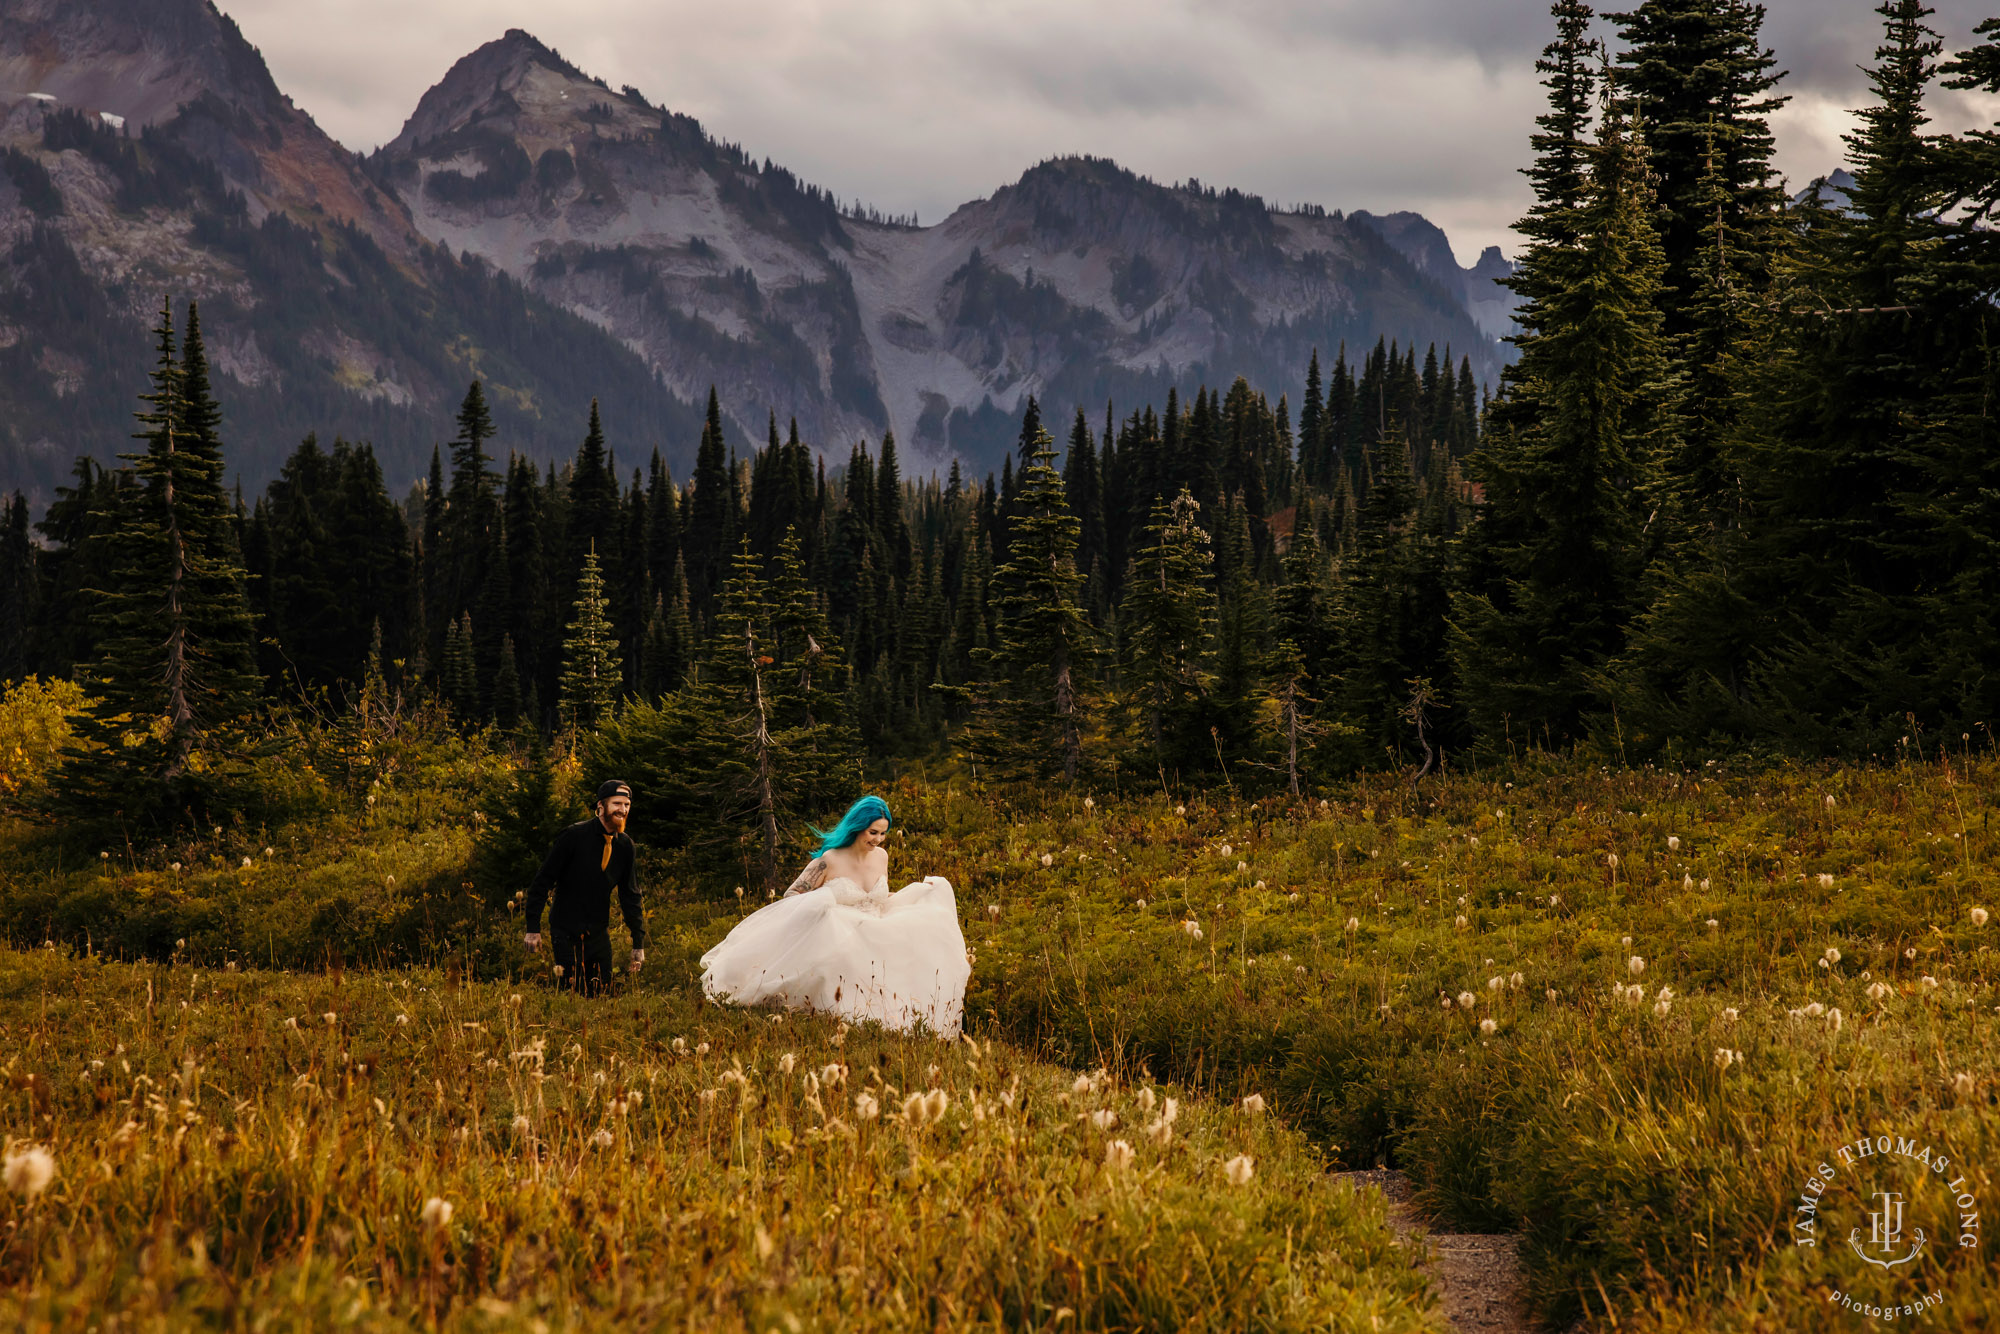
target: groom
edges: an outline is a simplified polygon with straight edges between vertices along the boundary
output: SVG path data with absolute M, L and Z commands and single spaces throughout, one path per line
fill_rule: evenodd
M 538 953 L 541 945 L 540 920 L 551 890 L 556 890 L 549 922 L 553 957 L 563 984 L 590 996 L 608 989 L 613 964 L 608 932 L 610 896 L 614 886 L 633 944 L 629 967 L 635 974 L 644 962 L 646 937 L 635 873 L 635 845 L 623 831 L 631 810 L 631 788 L 615 779 L 600 786 L 593 818 L 562 830 L 531 884 L 525 903 L 525 946 Z

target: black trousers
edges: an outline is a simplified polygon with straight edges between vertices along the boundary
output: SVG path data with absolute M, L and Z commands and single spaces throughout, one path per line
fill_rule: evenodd
M 551 930 L 551 944 L 554 962 L 561 968 L 560 985 L 590 995 L 602 994 L 610 989 L 613 960 L 608 934 L 604 932 L 571 933 Z

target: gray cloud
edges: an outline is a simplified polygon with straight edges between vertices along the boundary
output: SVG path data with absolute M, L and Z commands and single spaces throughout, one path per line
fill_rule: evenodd
M 1107 156 L 1157 179 L 1231 184 L 1278 202 L 1378 211 L 1417 208 L 1446 228 L 1464 260 L 1489 243 L 1515 248 L 1509 227 L 1525 206 L 1526 139 L 1543 99 L 1531 65 L 1552 27 L 1542 0 L 948 0 L 736 0 L 574 0 L 560 8 L 523 0 L 352 0 L 335 7 L 299 0 L 228 0 L 227 9 L 264 53 L 281 85 L 343 143 L 365 150 L 392 138 L 419 97 L 459 57 L 513 25 L 528 29 L 585 70 L 702 120 L 709 130 L 848 198 L 933 221 L 1051 155 L 1078 152 Z M 1881 26 L 1871 0 L 1770 0 L 1766 31 L 1793 101 L 1776 119 L 1780 168 L 1797 183 L 1836 166 Z M 1992 0 L 1936 0 L 1933 22 L 1953 48 L 1966 44 Z M 1994 106 L 1946 92 L 1932 104 L 1939 123 L 1952 129 L 1996 119 Z

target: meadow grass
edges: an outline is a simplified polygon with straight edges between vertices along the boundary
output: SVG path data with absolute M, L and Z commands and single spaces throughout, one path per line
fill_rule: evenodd
M 46 949 L 0 954 L 7 1190 L 0 1205 L 0 1320 L 17 1329 L 352 1328 L 1026 1329 L 1440 1330 L 1422 1280 L 1383 1223 L 1380 1202 L 1335 1186 L 1313 1146 L 1267 1115 L 1198 1098 L 1122 1070 L 1066 1071 L 998 1043 L 945 1042 L 699 1005 L 683 985 L 581 1001 L 546 983 L 467 983 L 427 970 L 278 975 L 184 962 L 123 964 Z
M 1991 831 L 2000 761 L 1967 751 L 1919 760 L 1912 749 L 1887 764 L 1624 769 L 1546 758 L 1422 784 L 1363 777 L 1302 802 L 1206 794 L 895 783 L 894 878 L 951 877 L 975 961 L 966 1014 L 987 1055 L 849 1034 L 698 1007 L 696 959 L 758 902 L 653 892 L 649 964 L 636 992 L 594 1008 L 558 998 L 509 945 L 516 923 L 483 909 L 464 883 L 470 840 L 447 792 L 406 783 L 376 806 L 112 857 L 25 858 L 0 876 L 0 901 L 18 939 L 83 944 L 91 921 L 123 922 L 115 947 L 155 957 L 139 969 L 16 955 L 4 1023 L 20 1054 L 10 1134 L 47 1139 L 23 1107 L 127 1039 L 74 1006 L 135 1010 L 140 976 L 203 977 L 239 1026 L 196 1058 L 266 1127 L 290 1116 L 345 1173 L 335 1193 L 303 1191 L 308 1170 L 258 1150 L 293 1212 L 252 1250 L 214 1235 L 207 1254 L 230 1254 L 227 1285 L 176 1280 L 232 1312 L 251 1294 L 297 1323 L 351 1308 L 379 1321 L 569 1319 L 603 1310 L 677 1322 L 962 1323 L 1092 1327 L 1423 1327 L 1427 1306 L 1373 1214 L 1324 1193 L 1314 1151 L 1346 1167 L 1400 1166 L 1450 1227 L 1520 1231 L 1533 1299 L 1547 1320 L 1666 1331 L 1843 1328 L 1861 1317 L 1829 1310 L 1829 1295 L 1940 1294 L 1943 1306 L 1906 1322 L 1942 1329 L 2000 1327 L 2000 1266 L 1981 1226 L 2000 1156 L 1995 1054 L 2000 877 Z M 584 1068 L 640 1090 L 663 1157 L 702 1168 L 616 1198 L 618 1227 L 645 1239 L 608 1272 L 549 1240 L 576 1191 L 601 1185 L 580 1140 L 601 1128 L 589 1102 L 529 1159 L 508 1134 L 527 1017 L 559 1027 L 542 1059 L 580 1041 Z M 21 1310 L 81 1312 L 53 1293 L 117 1283 L 116 1309 L 178 1311 L 134 1270 L 151 1208 L 130 1203 L 15 1247 L 10 1291 Z M 1862 1265 L 1845 1243 L 1875 1182 L 1835 1150 L 1881 1133 L 1949 1158 L 1955 1170 L 1894 1182 L 1934 1244 L 1890 1274 Z M 854 1184 L 832 1171 L 827 1125 L 769 1073 L 788 1049 L 802 1063 L 844 1062 L 907 1095 L 936 1086 L 951 1100 L 948 1124 L 914 1134 L 890 1100 L 869 1124 L 823 1090 L 821 1112 L 853 1131 Z M 123 1125 L 135 1084 L 61 1114 L 85 1117 L 56 1149 L 65 1185 Z M 414 1130 L 375 1157 L 402 1187 L 393 1223 L 351 1153 L 376 1095 Z M 432 939 L 451 971 L 257 976 L 220 970 L 266 964 L 409 957 L 411 939 Z M 295 1094 L 302 1073 L 327 1090 L 331 1057 L 276 1044 L 279 1019 L 297 1016 L 314 1043 L 371 1065 L 366 1096 Z M 1002 1062 L 1038 1095 L 1009 1157 L 979 1157 Z M 692 1149 L 702 1090 L 744 1088 L 769 1122 Z M 486 1032 L 434 1025 L 404 1059 L 367 1062 L 414 1040 L 388 1011 L 408 982 Z M 414 1209 L 453 1190 L 484 1201 L 431 1269 Z M 1149 1079 L 1169 1081 L 1189 1111 L 1156 1163 L 1134 1100 Z M 516 1206 L 524 1171 L 567 1142 L 576 1185 Z M 742 1062 L 748 1087 L 661 1046 L 696 1034 Z M 674 1191 L 737 1201 L 730 1232 L 710 1204 L 673 1206 L 699 1243 L 657 1221 Z M 1115 1101 L 1084 1108 L 1058 1101 L 1076 1074 L 1106 1070 Z M 1220 1164 L 1242 1152 L 1259 1160 L 1248 1194 L 1218 1191 Z M 949 1203 L 929 1212 L 907 1183 L 916 1161 L 958 1165 L 923 1179 Z M 1110 1172 L 1100 1154 L 1117 1137 L 1134 1147 L 1134 1170 Z M 1224 1110 L 1254 1092 L 1285 1129 Z M 1119 1131 L 1084 1135 L 1082 1110 L 1116 1110 Z M 1010 1193 L 1045 1179 L 1068 1184 L 1029 1208 Z M 312 1197 L 343 1211 L 337 1234 L 310 1222 Z M 164 1083 L 182 1058 L 163 1047 L 143 1072 Z M 623 1072 L 640 1069 L 680 1090 L 669 1102 Z M 1806 1197 L 1824 1205 L 1823 1231 L 1800 1231 Z M 69 996 L 61 1021 L 43 1020 L 44 996 Z M 485 1090 L 477 1119 L 451 1100 Z M 497 988 L 459 978 L 513 970 Z M 1271 1213 L 1281 1195 L 1310 1216 Z
M 1954 1330 L 2000 1325 L 1996 1247 L 1978 1223 L 2000 1169 L 1996 1092 L 1996 862 L 1990 827 L 2000 764 L 1962 756 L 1868 768 L 1784 767 L 1675 773 L 1531 764 L 1414 790 L 1382 779 L 1309 803 L 1106 796 L 1035 799 L 911 788 L 900 795 L 909 865 L 959 882 L 977 966 L 967 1010 L 974 1023 L 1065 1061 L 1133 1061 L 1226 1098 L 1257 1088 L 1350 1166 L 1398 1165 L 1418 1181 L 1421 1201 L 1457 1227 L 1520 1230 L 1535 1305 L 1558 1325 L 1585 1313 L 1656 1329 L 1807 1329 L 1859 1318 L 1827 1310 L 1829 1295 L 1942 1294 L 1944 1306 L 1914 1322 Z M 1817 1236 L 1794 1228 L 1809 1183 L 1840 1146 L 1880 1134 L 1912 1138 L 1958 1166 L 1896 1182 L 1935 1243 L 1915 1263 L 1883 1274 L 1849 1252 L 1848 1227 L 1867 1229 L 1866 1174 L 1842 1168 Z

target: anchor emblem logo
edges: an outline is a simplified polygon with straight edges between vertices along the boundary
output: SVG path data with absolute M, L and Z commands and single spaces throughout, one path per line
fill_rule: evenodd
M 1855 1228 L 1850 1231 L 1850 1246 L 1858 1257 L 1868 1264 L 1888 1270 L 1908 1263 L 1916 1258 L 1924 1248 L 1927 1238 L 1922 1228 L 1914 1229 L 1914 1243 L 1907 1253 L 1895 1258 L 1888 1258 L 1902 1243 L 1904 1198 L 1899 1192 L 1879 1191 L 1873 1197 L 1881 1207 L 1869 1213 L 1870 1235 L 1866 1246 L 1859 1240 L 1861 1229 Z M 1868 1249 L 1883 1253 L 1880 1257 L 1868 1254 Z

